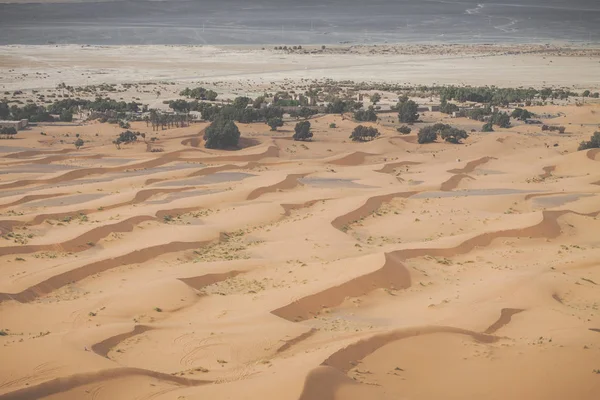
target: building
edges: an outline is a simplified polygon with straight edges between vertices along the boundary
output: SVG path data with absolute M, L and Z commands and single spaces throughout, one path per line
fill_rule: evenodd
M 28 126 L 28 121 L 27 119 L 23 119 L 19 121 L 0 121 L 0 129 L 5 128 L 14 127 L 17 131 L 22 130 L 26 127 Z

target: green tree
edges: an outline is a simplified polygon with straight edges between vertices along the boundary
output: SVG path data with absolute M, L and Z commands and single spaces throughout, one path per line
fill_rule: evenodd
M 600 132 L 595 132 L 591 137 L 589 141 L 582 141 L 579 146 L 578 150 L 585 150 L 595 148 L 600 148 Z
M 139 133 L 134 132 L 127 130 L 127 131 L 120 133 L 119 138 L 118 136 L 117 141 L 119 141 L 119 143 L 131 143 L 137 141 L 137 137 Z
M 418 106 L 414 101 L 408 99 L 408 97 L 403 97 L 399 99 L 398 107 L 397 108 L 399 113 L 398 116 L 400 123 L 406 123 L 411 124 L 417 121 L 419 117 L 418 112 L 417 114 Z
M 76 149 L 80 149 L 84 144 L 84 141 L 81 138 L 77 139 L 74 143 L 74 144 L 76 148 Z
M 459 107 L 456 104 L 447 102 L 447 100 L 443 99 L 440 106 L 440 112 L 443 113 L 447 114 L 451 114 L 454 112 L 459 111 Z
M 240 135 L 239 129 L 233 121 L 222 118 L 217 118 L 210 126 L 206 128 L 204 136 L 205 144 L 205 148 L 216 149 L 223 149 L 237 146 L 239 141 Z
M 376 128 L 363 126 L 364 125 L 358 125 L 353 131 L 350 137 L 353 141 L 365 142 L 366 141 L 372 140 L 380 136 L 379 132 Z
M 491 121 L 488 122 L 482 126 L 482 132 L 493 132 L 493 125 Z
M 428 126 L 421 128 L 418 133 L 418 143 L 421 144 L 436 142 L 438 134 L 436 130 L 434 130 L 431 126 Z
M 379 93 L 375 93 L 369 97 L 371 98 L 370 99 L 373 104 L 377 104 L 381 99 L 381 95 Z
M 313 133 L 311 131 L 311 125 L 309 121 L 304 121 L 297 123 L 295 127 L 295 132 L 293 136 L 293 139 L 297 141 L 304 141 L 309 140 L 313 137 Z
M 72 122 L 73 118 L 73 113 L 69 110 L 65 109 L 60 113 L 59 120 L 63 122 Z
M 17 132 L 16 128 L 12 127 L 4 127 L 0 129 L 0 135 L 6 135 L 4 136 L 8 139 L 9 138 L 15 137 L 13 136 L 17 134 Z
M 366 110 L 359 110 L 354 113 L 354 119 L 357 121 L 370 121 L 374 122 L 377 121 L 377 116 L 373 107 L 371 106 Z
M 502 128 L 509 128 L 511 124 L 509 115 L 507 113 L 499 112 L 495 112 L 491 117 L 490 119 L 491 123 L 498 126 Z
M 532 113 L 525 109 L 520 108 L 516 108 L 511 114 L 511 117 L 517 119 L 524 121 L 534 116 Z
M 441 138 L 447 142 L 457 144 L 461 143 L 461 140 L 468 138 L 468 134 L 465 130 L 461 130 L 453 127 L 449 127 L 442 130 L 440 134 Z
M 233 106 L 237 109 L 243 109 L 247 107 L 252 101 L 250 98 L 246 97 L 236 97 L 233 102 Z
M 426 143 L 430 143 L 436 141 L 439 134 L 446 130 L 453 129 L 450 125 L 439 123 L 431 126 L 427 126 L 420 129 L 418 133 L 418 143 L 422 144 Z
M 274 117 L 267 120 L 267 125 L 269 125 L 271 129 L 271 131 L 276 131 L 278 127 L 280 127 L 284 125 L 284 123 L 282 119 L 278 117 Z
M 258 96 L 253 102 L 253 108 L 258 109 L 260 109 L 263 103 L 265 103 L 265 96 Z
M 582 94 L 583 97 L 589 97 L 591 93 L 590 90 L 585 90 Z

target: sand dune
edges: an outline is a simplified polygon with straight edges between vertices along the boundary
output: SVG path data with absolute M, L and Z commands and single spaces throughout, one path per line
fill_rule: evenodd
M 417 165 L 421 164 L 420 162 L 406 161 L 402 161 L 398 162 L 388 163 L 381 168 L 382 169 L 376 170 L 376 172 L 385 173 L 392 173 L 396 168 L 404 166 Z
M 77 237 L 67 241 L 59 243 L 43 245 L 36 245 L 14 246 L 0 247 L 0 256 L 10 254 L 26 254 L 43 251 L 76 252 L 85 251 L 95 244 L 96 242 L 112 233 L 131 232 L 135 226 L 143 222 L 155 220 L 155 218 L 150 216 L 136 216 L 114 224 L 111 224 L 95 228 Z
M 67 194 L 65 193 L 53 193 L 49 194 L 31 195 L 24 196 L 18 200 L 8 203 L 1 205 L 0 204 L 0 209 L 6 208 L 18 205 L 37 200 L 63 196 Z
M 263 187 L 258 188 L 254 190 L 248 195 L 247 200 L 252 200 L 256 199 L 265 194 L 270 193 L 287 190 L 290 190 L 302 185 L 298 180 L 308 175 L 309 174 L 290 174 L 283 180 L 275 184 Z
M 349 154 L 340 158 L 330 161 L 329 160 L 329 164 L 344 166 L 355 166 L 363 164 L 368 156 L 372 156 L 373 154 L 362 152 L 355 152 L 350 154 Z
M 416 192 L 400 192 L 377 196 L 368 198 L 364 204 L 358 208 L 335 218 L 330 224 L 338 230 L 342 230 L 349 224 L 367 216 L 378 209 L 384 203 L 396 198 L 406 198 L 418 193 Z
M 468 174 L 474 171 L 477 167 L 486 163 L 492 160 L 494 160 L 497 158 L 486 156 L 469 162 L 462 168 L 460 168 L 448 170 L 448 172 L 455 174 Z
M 522 312 L 526 310 L 518 309 L 508 309 L 506 308 L 501 310 L 501 314 L 499 319 L 487 328 L 484 333 L 488 334 L 492 334 L 496 332 L 511 321 L 513 315 L 514 315 Z
M 79 281 L 88 277 L 123 265 L 146 262 L 160 255 L 188 250 L 198 248 L 207 245 L 211 241 L 203 241 L 199 242 L 172 242 L 167 244 L 144 248 L 121 256 L 88 264 L 52 277 L 18 293 L 0 293 L 0 303 L 5 301 L 14 300 L 23 303 L 31 302 L 39 297 L 50 293 L 68 284 Z
M 273 314 L 290 321 L 296 322 L 303 321 L 316 316 L 323 310 L 327 308 L 331 308 L 339 305 L 346 299 L 352 297 L 358 297 L 364 295 L 373 290 L 383 288 L 398 290 L 407 288 L 411 286 L 411 280 L 409 272 L 396 256 L 389 254 L 385 254 L 385 261 L 383 266 L 379 269 L 369 274 L 358 277 L 342 284 L 303 298 L 284 307 L 272 311 Z
M 0 360 L 0 399 L 225 398 L 304 400 L 511 398 L 517 400 L 597 399 L 600 391 L 594 370 L 598 368 L 600 317 L 596 309 L 600 264 L 597 150 L 575 151 L 595 128 L 599 105 L 587 100 L 586 104 L 530 107 L 536 114 L 557 116 L 543 123 L 569 125 L 569 135 L 554 135 L 516 121 L 511 128 L 489 133 L 472 132 L 463 144 L 416 144 L 416 135 L 397 136 L 392 121 L 379 120 L 381 139 L 364 144 L 347 140 L 357 122 L 334 115 L 312 117 L 313 141 L 298 144 L 290 138 L 295 120 L 287 120 L 277 134 L 264 124 L 238 124 L 244 141 L 238 150 L 204 150 L 201 138 L 205 123 L 157 131 L 153 144 L 165 152 L 150 153 L 142 142 L 116 148 L 111 143 L 117 127 L 93 122 L 76 127 L 86 145 L 77 152 L 68 139 L 40 142 L 40 130 L 60 139 L 65 126 L 34 126 L 19 133 L 19 148 L 1 160 L 3 202 L 0 206 L 0 277 Z M 440 120 L 471 131 L 474 121 L 426 111 L 414 128 Z M 235 91 L 232 79 L 222 81 L 219 92 Z M 385 107 L 397 98 L 397 92 L 382 92 Z M 132 129 L 151 134 L 144 122 L 132 122 Z M 139 95 L 160 104 L 154 92 Z M 165 94 L 177 85 L 158 85 Z
M 468 179 L 472 180 L 476 179 L 468 175 L 464 174 L 461 173 L 453 176 L 446 181 L 441 184 L 440 186 L 440 190 L 443 191 L 451 191 L 457 188 L 462 180 Z
M 36 215 L 33 219 L 26 221 L 8 220 L 0 221 L 0 231 L 8 232 L 13 231 L 15 226 L 32 225 L 38 225 L 48 220 L 55 219 L 63 219 L 66 217 L 76 217 L 80 215 L 88 215 L 103 211 L 107 211 L 113 209 L 141 203 L 156 195 L 170 193 L 175 193 L 193 189 L 195 188 L 162 188 L 158 189 L 148 189 L 137 192 L 133 199 L 128 201 L 105 206 L 100 209 L 96 208 L 92 209 L 80 209 L 80 210 Z M 162 216 L 157 217 L 162 218 Z
M 134 368 L 116 368 L 90 373 L 84 373 L 62 378 L 58 378 L 35 386 L 22 389 L 6 394 L 0 396 L 0 400 L 11 400 L 40 398 L 54 394 L 61 393 L 77 387 L 92 383 L 105 381 L 118 378 L 134 376 L 145 376 L 177 384 L 183 386 L 196 386 L 210 383 L 205 381 L 198 381 L 142 369 Z
M 121 342 L 130 338 L 148 331 L 154 328 L 148 326 L 140 325 L 136 325 L 132 331 L 111 337 L 102 341 L 91 346 L 92 351 L 100 356 L 108 358 L 108 353 Z

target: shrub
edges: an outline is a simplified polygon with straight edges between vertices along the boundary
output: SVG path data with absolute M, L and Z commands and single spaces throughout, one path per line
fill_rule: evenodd
M 206 128 L 204 139 L 206 148 L 217 149 L 222 149 L 237 146 L 240 138 L 240 133 L 238 128 L 233 121 L 222 118 L 217 118 L 210 126 Z
M 381 135 L 376 128 L 363 126 L 364 125 L 358 125 L 353 131 L 349 138 L 350 138 L 354 141 L 358 141 L 362 142 L 372 140 Z
M 330 123 L 329 126 L 329 128 L 335 128 L 338 126 L 334 123 Z
M 309 140 L 313 137 L 313 133 L 311 131 L 311 125 L 309 121 L 304 121 L 297 123 L 295 127 L 295 134 L 293 135 L 293 139 L 297 141 L 304 141 Z
M 78 149 L 79 149 L 84 145 L 84 141 L 80 138 L 78 139 L 74 142 L 75 147 Z
M 406 134 L 410 134 L 412 131 L 413 130 L 409 127 L 405 125 L 398 127 L 397 130 L 400 133 L 406 135 Z

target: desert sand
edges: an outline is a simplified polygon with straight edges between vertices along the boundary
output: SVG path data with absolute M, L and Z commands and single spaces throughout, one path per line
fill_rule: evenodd
M 541 122 L 567 127 L 567 134 L 541 133 L 539 126 L 520 124 L 490 133 L 473 132 L 463 144 L 435 143 L 420 146 L 416 140 L 417 122 L 410 135 L 400 136 L 392 125 L 372 123 L 383 135 L 368 143 L 352 143 L 347 136 L 358 123 L 336 114 L 311 117 L 315 140 L 303 143 L 291 141 L 295 119 L 274 133 L 264 124 L 238 124 L 247 147 L 236 151 L 207 150 L 201 145 L 206 122 L 154 132 L 142 122 L 132 123 L 132 129 L 158 138 L 152 145 L 164 151 L 152 154 L 141 140 L 117 150 L 111 143 L 120 128 L 95 122 L 69 126 L 38 125 L 0 142 L 0 331 L 0 399 L 287 399 L 291 400 L 436 399 L 594 400 L 600 398 L 600 150 L 576 151 L 578 144 L 599 128 L 600 102 L 527 107 L 536 114 L 561 115 Z M 253 74 L 267 84 L 278 77 L 322 79 L 331 76 L 360 80 L 362 67 L 345 67 L 341 54 L 284 56 L 279 67 L 264 59 L 239 65 L 234 59 L 186 64 L 168 71 L 166 59 L 149 60 L 141 67 L 118 65 L 119 51 L 113 49 L 79 67 L 53 49 L 1 48 L 5 89 L 54 88 L 59 81 L 82 84 L 81 71 L 89 71 L 93 81 L 174 79 L 173 91 L 143 95 L 158 104 L 198 77 L 204 67 L 216 71 L 211 82 L 232 81 L 231 90 L 260 90 L 245 81 Z M 550 67 L 544 55 L 460 57 L 449 63 L 400 54 L 376 70 L 377 79 L 404 82 L 431 82 L 434 70 L 437 83 L 474 83 L 497 76 L 496 84 L 565 84 L 589 88 L 598 87 L 598 58 L 554 55 Z M 422 117 L 426 122 L 442 121 L 470 131 L 474 121 L 427 111 Z M 382 55 L 348 55 L 358 64 L 376 65 Z M 28 70 L 48 74 L 51 78 L 19 77 Z M 77 132 L 87 142 L 79 151 L 72 146 Z M 501 68 L 518 70 L 524 73 L 506 77 Z M 393 69 L 398 56 L 413 60 Z M 303 62 L 323 65 L 305 71 Z M 449 70 L 466 65 L 458 77 Z M 487 67 L 502 62 L 499 73 Z M 25 62 L 26 53 L 41 53 Z M 529 56 L 541 67 L 532 69 Z M 105 76 L 91 74 L 107 68 Z M 267 63 L 273 70 L 260 72 Z

